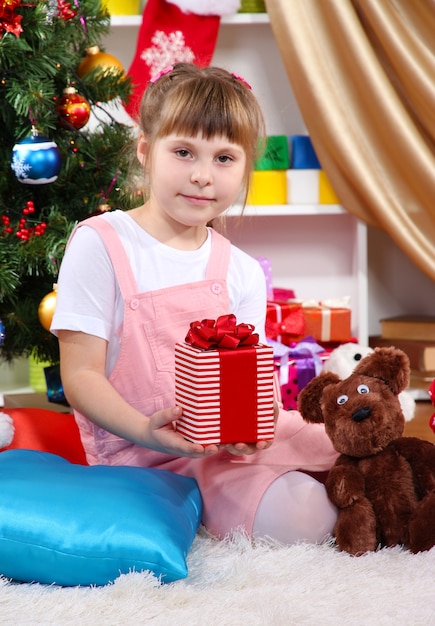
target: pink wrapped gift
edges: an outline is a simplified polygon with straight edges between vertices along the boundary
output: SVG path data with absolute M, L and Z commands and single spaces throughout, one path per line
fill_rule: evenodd
M 186 439 L 200 444 L 252 443 L 262 440 L 269 440 L 274 438 L 274 372 L 273 349 L 269 346 L 258 344 L 258 335 L 253 333 L 254 327 L 248 324 L 236 324 L 235 315 L 226 315 L 215 320 L 206 320 L 192 323 L 185 343 L 177 343 L 175 347 L 175 401 L 183 410 L 183 414 L 176 424 L 176 428 Z

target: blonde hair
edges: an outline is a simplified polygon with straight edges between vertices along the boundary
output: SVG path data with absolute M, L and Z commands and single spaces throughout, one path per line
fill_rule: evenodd
M 243 183 L 244 201 L 247 195 L 250 175 L 261 150 L 265 135 L 265 123 L 261 108 L 249 86 L 243 79 L 221 68 L 211 66 L 203 68 L 187 63 L 180 63 L 164 73 L 147 87 L 141 102 L 139 117 L 139 126 L 147 139 L 150 154 L 155 140 L 174 133 L 193 137 L 200 134 L 207 139 L 219 136 L 225 137 L 244 148 L 246 156 L 246 165 Z

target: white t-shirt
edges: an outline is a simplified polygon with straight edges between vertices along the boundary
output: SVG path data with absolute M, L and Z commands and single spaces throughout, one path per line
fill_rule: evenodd
M 82 226 L 71 240 L 62 262 L 58 280 L 56 308 L 51 327 L 52 333 L 62 329 L 79 331 L 108 340 L 107 372 L 111 372 L 119 352 L 119 339 L 117 333 L 123 319 L 123 301 L 110 259 L 99 235 L 94 229 Z M 101 216 L 114 226 L 125 248 L 140 293 L 204 280 L 210 252 L 211 242 L 210 232 L 206 241 L 198 250 L 190 251 L 178 250 L 161 243 L 146 232 L 124 211 L 114 211 Z M 227 285 L 230 301 L 230 313 L 234 314 L 239 322 L 253 324 L 261 342 L 265 343 L 266 286 L 265 277 L 260 265 L 256 260 L 232 244 L 227 279 Z

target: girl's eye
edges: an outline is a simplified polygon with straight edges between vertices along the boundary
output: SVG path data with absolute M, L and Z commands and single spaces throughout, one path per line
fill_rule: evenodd
M 364 384 L 362 384 L 357 387 L 357 392 L 360 394 L 366 394 L 370 391 L 368 386 Z
M 227 163 L 232 161 L 233 159 L 228 155 L 221 155 L 218 157 L 218 161 L 221 163 Z
M 338 405 L 342 405 L 346 403 L 348 400 L 348 396 L 343 394 L 337 398 L 337 403 Z
M 186 149 L 179 149 L 177 150 L 176 151 L 176 155 L 181 157 L 184 158 L 188 157 L 190 154 L 190 152 Z

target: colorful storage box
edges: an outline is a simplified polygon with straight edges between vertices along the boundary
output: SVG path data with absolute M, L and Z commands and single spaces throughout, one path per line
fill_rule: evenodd
M 241 4 L 239 12 L 246 12 L 250 13 L 259 12 L 266 12 L 266 8 L 264 0 L 241 0 Z
M 319 204 L 339 204 L 339 200 L 324 170 L 319 172 Z
M 274 364 L 272 347 L 259 344 L 231 348 L 202 349 L 186 343 L 177 343 L 175 347 L 175 395 L 176 403 L 183 408 L 183 416 L 177 421 L 176 428 L 187 440 L 202 444 L 252 443 L 262 440 L 271 440 L 274 436 Z
M 251 175 L 250 187 L 248 195 L 248 204 L 255 205 L 279 205 L 287 203 L 287 191 L 286 170 L 269 170 L 267 171 L 254 171 Z
M 287 170 L 290 165 L 288 139 L 286 135 L 272 135 L 266 137 L 266 144 L 263 152 L 260 158 L 255 163 L 255 170 Z
M 320 169 L 290 169 L 286 171 L 287 183 L 287 204 L 319 204 Z
M 293 135 L 288 137 L 290 158 L 290 167 L 293 169 L 321 169 L 321 166 L 312 144 L 311 139 L 308 135 Z

